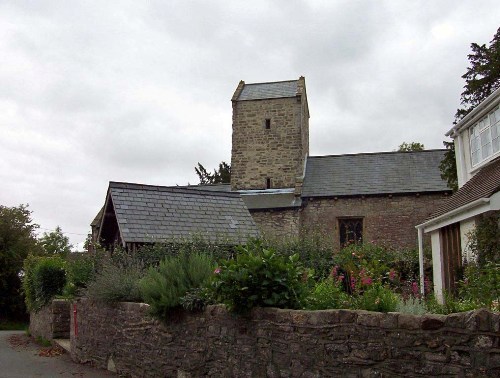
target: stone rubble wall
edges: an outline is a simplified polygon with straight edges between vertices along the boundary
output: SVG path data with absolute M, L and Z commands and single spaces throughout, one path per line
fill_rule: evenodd
M 56 299 L 51 304 L 40 309 L 39 311 L 30 313 L 30 324 L 29 328 L 30 332 L 33 337 L 42 337 L 45 339 L 49 340 L 61 338 L 66 339 L 70 339 L 70 332 L 71 302 L 66 300 Z
M 500 375 L 500 315 L 484 310 L 443 316 L 437 315 L 416 316 L 405 314 L 342 310 L 308 311 L 269 309 L 256 309 L 247 317 L 238 316 L 227 312 L 223 306 L 210 306 L 203 312 L 195 314 L 175 312 L 165 325 L 148 317 L 148 304 L 124 303 L 108 306 L 83 299 L 77 303 L 78 336 L 74 334 L 74 325 L 72 316 L 71 337 L 72 358 L 79 362 L 89 362 L 99 367 L 117 371 L 119 375 L 128 377 L 310 377 L 455 376 L 471 377 Z

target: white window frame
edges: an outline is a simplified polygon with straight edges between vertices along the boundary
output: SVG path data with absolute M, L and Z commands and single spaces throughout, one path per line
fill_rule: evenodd
M 470 148 L 470 154 L 472 167 L 475 168 L 494 157 L 500 154 L 500 106 L 497 105 L 495 108 L 490 111 L 470 128 L 469 127 Z

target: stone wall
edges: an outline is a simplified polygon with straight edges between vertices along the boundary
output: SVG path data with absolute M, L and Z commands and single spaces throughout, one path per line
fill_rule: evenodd
M 265 210 L 251 211 L 251 215 L 263 236 L 273 239 L 274 238 L 297 238 L 299 234 L 299 223 L 300 209 L 286 209 L 284 210 Z
M 243 101 L 233 101 L 233 123 L 231 169 L 231 185 L 233 190 L 246 189 L 266 189 L 266 179 L 271 178 L 271 188 L 294 188 L 296 177 L 303 175 L 305 157 L 308 152 L 308 140 L 303 140 L 308 133 L 308 114 L 306 115 L 307 104 L 302 96 L 289 98 Z M 265 119 L 271 119 L 270 129 L 265 128 Z
M 340 248 L 340 242 L 338 222 L 339 218 L 359 217 L 363 219 L 363 241 L 386 245 L 396 248 L 417 248 L 417 233 L 415 226 L 424 222 L 442 202 L 446 197 L 442 194 L 426 194 L 417 196 L 413 195 L 373 196 L 363 198 L 359 197 L 311 199 L 305 200 L 301 213 L 300 224 L 301 231 L 305 236 L 312 231 L 333 237 L 335 248 Z M 427 235 L 426 244 L 431 243 Z
M 204 312 L 196 314 L 176 313 L 165 325 L 147 316 L 148 304 L 121 303 L 111 307 L 100 305 L 85 299 L 77 303 L 78 335 L 71 333 L 72 358 L 79 362 L 90 362 L 101 368 L 115 370 L 122 376 L 161 377 L 196 377 L 203 376 L 226 377 L 327 377 L 338 376 L 361 377 L 404 376 L 498 376 L 500 372 L 500 315 L 483 310 L 446 316 L 416 316 L 392 313 L 386 314 L 347 310 L 307 311 L 268 309 L 256 309 L 246 318 L 233 315 L 220 306 L 210 306 Z
M 66 300 L 53 300 L 51 304 L 40 309 L 39 311 L 30 313 L 30 325 L 29 327 L 31 335 L 35 337 L 42 337 L 45 339 L 50 340 L 58 338 L 66 339 L 70 339 L 70 331 L 71 303 Z

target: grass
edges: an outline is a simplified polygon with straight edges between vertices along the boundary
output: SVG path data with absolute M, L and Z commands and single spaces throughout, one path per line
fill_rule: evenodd
M 52 342 L 49 340 L 48 340 L 41 336 L 37 336 L 35 340 L 37 344 L 41 345 L 43 347 L 48 347 L 52 346 Z
M 28 327 L 28 323 L 20 321 L 0 321 L 0 330 L 4 331 L 7 330 L 26 330 Z

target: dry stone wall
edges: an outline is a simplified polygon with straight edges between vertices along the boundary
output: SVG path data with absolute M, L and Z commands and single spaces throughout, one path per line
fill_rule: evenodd
M 70 308 L 71 304 L 70 301 L 64 300 L 53 300 L 51 304 L 40 309 L 39 311 L 30 313 L 30 325 L 29 327 L 31 335 L 35 337 L 42 337 L 45 339 L 50 340 L 58 338 L 69 339 L 70 316 L 71 316 Z
M 72 358 L 79 362 L 90 362 L 99 367 L 115 369 L 121 376 L 142 377 L 329 377 L 336 376 L 359 377 L 377 377 L 460 376 L 464 377 L 495 376 L 500 375 L 500 315 L 483 310 L 446 316 L 416 316 L 392 313 L 386 314 L 347 310 L 307 311 L 268 309 L 256 309 L 246 318 L 228 313 L 222 306 L 210 306 L 204 312 L 195 314 L 176 313 L 166 324 L 150 319 L 147 304 L 121 303 L 113 307 L 100 305 L 85 299 L 77 303 L 78 336 L 71 332 Z

